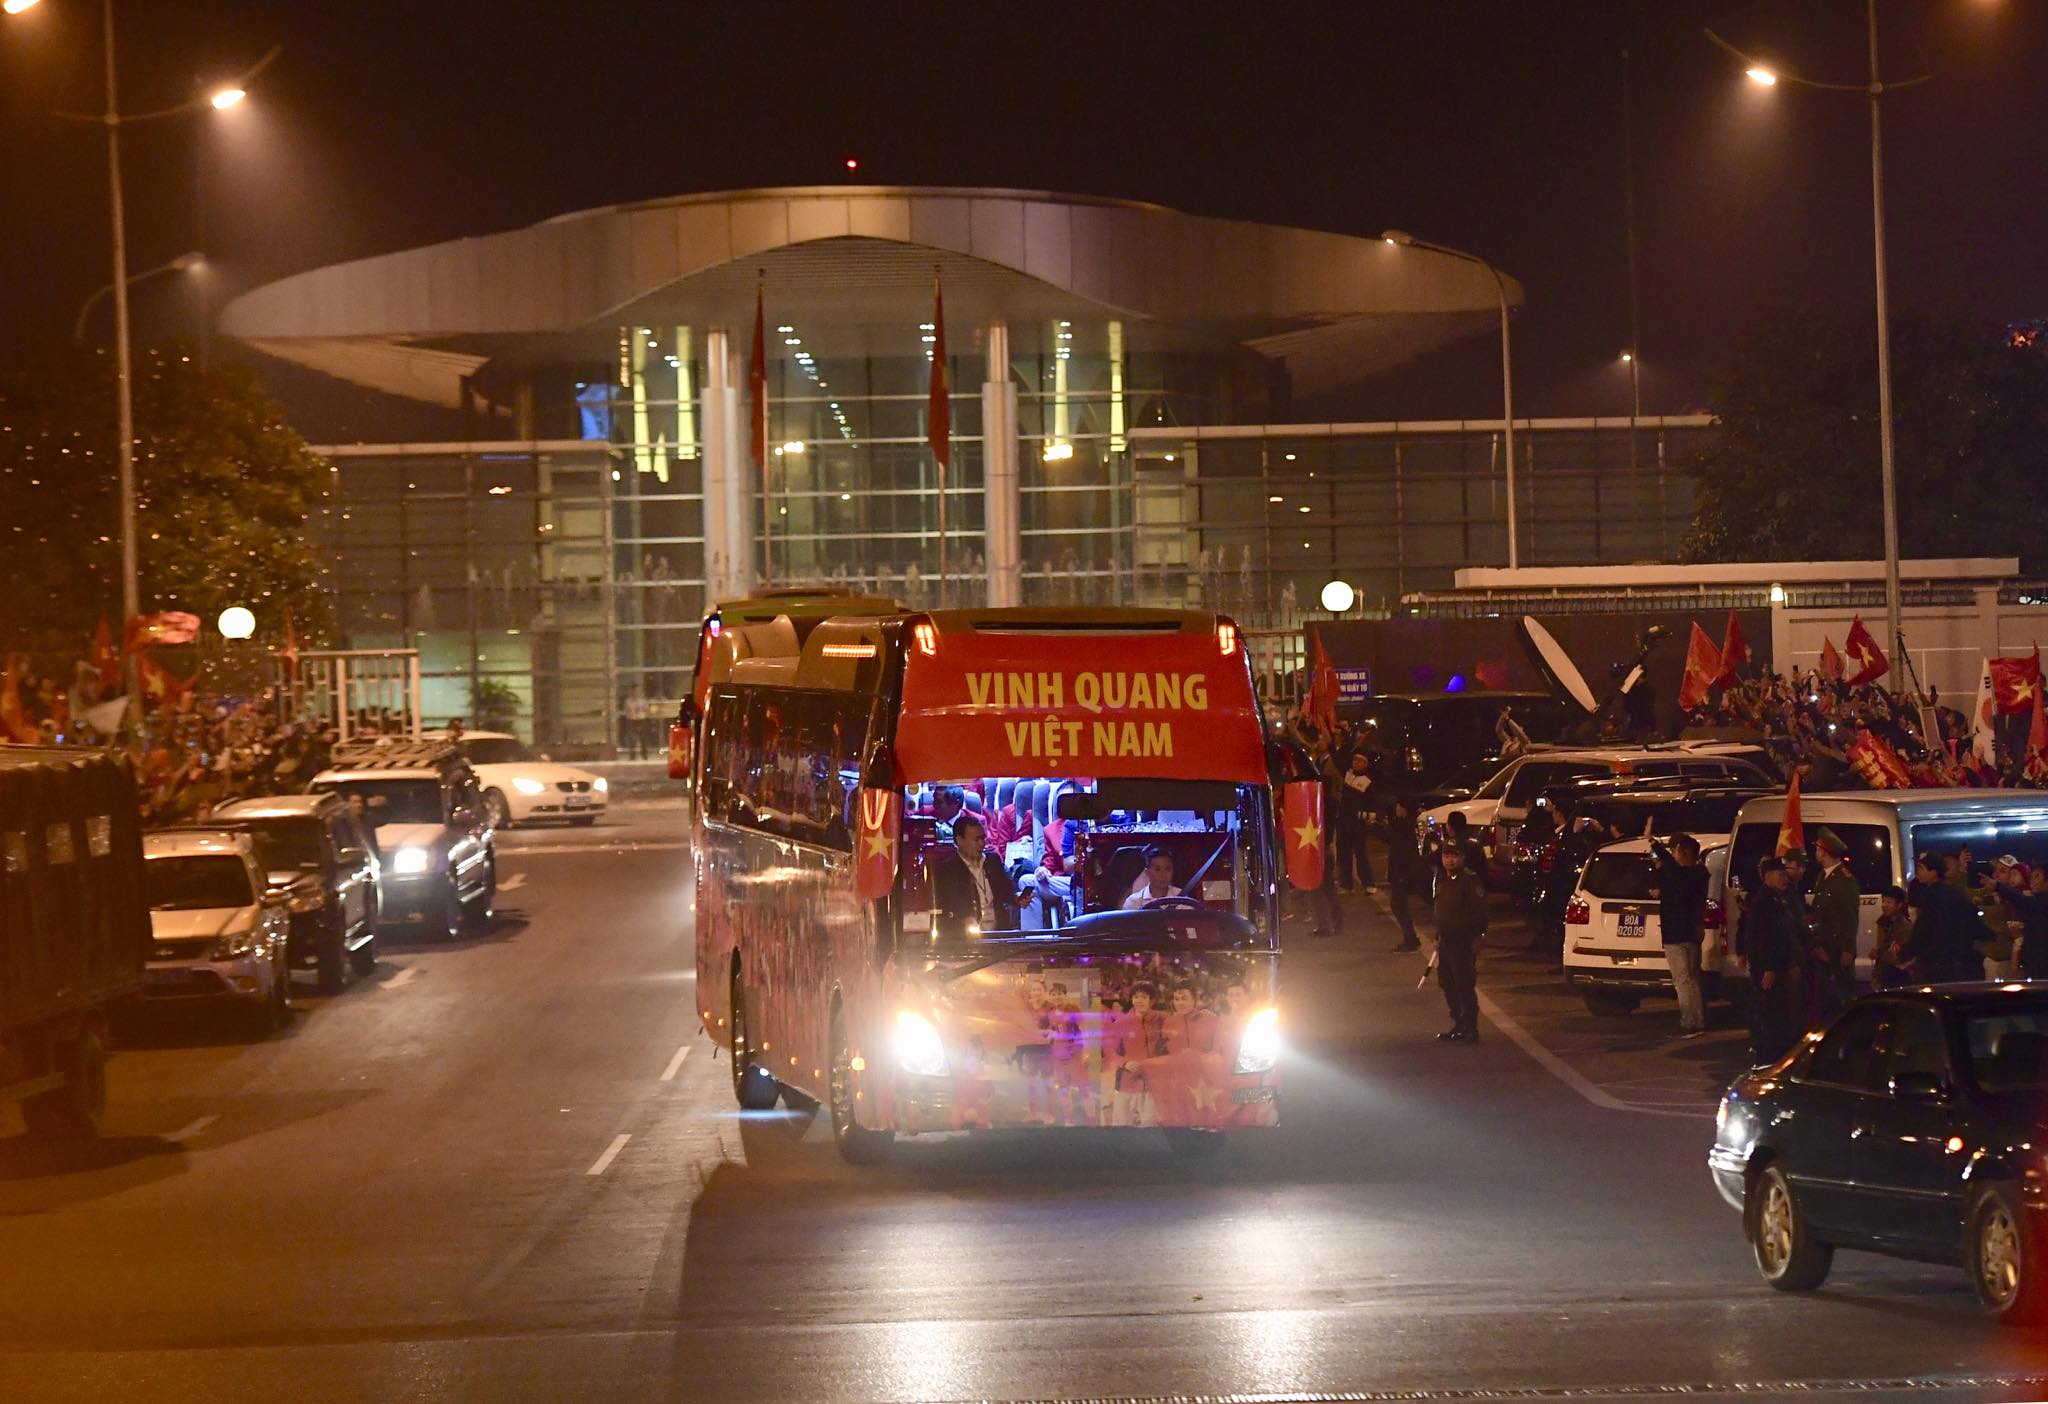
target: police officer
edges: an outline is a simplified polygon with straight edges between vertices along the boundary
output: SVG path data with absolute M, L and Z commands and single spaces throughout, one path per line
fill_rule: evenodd
M 1822 828 L 1814 839 L 1820 870 L 1812 891 L 1811 904 L 1812 927 L 1810 947 L 1813 1012 L 1816 1023 L 1829 1019 L 1854 996 L 1856 946 L 1860 921 L 1860 885 L 1846 862 L 1847 845 L 1832 829 Z
M 1804 922 L 1795 909 L 1785 862 L 1773 856 L 1759 861 L 1759 886 L 1744 916 L 1744 947 L 1752 980 L 1754 1004 L 1753 1051 L 1758 1066 L 1776 1062 L 1795 1045 L 1803 1029 L 1802 971 L 1805 960 Z
M 1466 849 L 1454 843 L 1445 845 L 1440 854 L 1441 870 L 1433 902 L 1436 922 L 1438 979 L 1453 1025 L 1437 1037 L 1440 1042 L 1477 1043 L 1476 957 L 1487 927 L 1487 900 L 1482 882 L 1466 868 Z

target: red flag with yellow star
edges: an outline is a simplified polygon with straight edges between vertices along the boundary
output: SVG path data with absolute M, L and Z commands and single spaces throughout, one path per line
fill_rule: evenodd
M 668 735 L 667 760 L 667 777 L 673 780 L 687 779 L 691 771 L 692 732 L 689 725 L 679 720 L 670 724 Z
M 1710 690 L 1722 677 L 1724 669 L 1724 656 L 1695 620 L 1691 627 L 1687 656 L 1677 700 L 1681 710 L 1690 711 L 1704 704 L 1708 699 Z
M 99 688 L 105 693 L 120 682 L 121 666 L 121 655 L 114 644 L 108 618 L 103 614 L 100 618 L 94 636 L 88 661 L 96 674 Z
M 1822 647 L 1816 666 L 1816 671 L 1820 677 L 1829 682 L 1836 682 L 1842 680 L 1844 668 L 1841 656 L 1833 644 L 1831 638 L 1824 636 Z
M 1782 858 L 1785 854 L 1794 850 L 1805 850 L 1806 842 L 1801 811 L 1801 790 L 1799 774 L 1795 769 L 1785 800 L 1785 806 L 1775 847 L 1775 855 Z
M 1986 660 L 1997 714 L 2014 715 L 2030 713 L 2042 683 L 2038 650 L 2030 657 L 1995 657 Z
M 1284 784 L 1282 798 L 1282 825 L 1286 856 L 1286 870 L 1290 884 L 1300 891 L 1311 891 L 1322 887 L 1325 862 L 1324 832 L 1325 792 L 1321 780 L 1296 780 Z
M 156 661 L 152 655 L 145 651 L 138 655 L 137 672 L 139 685 L 145 707 L 151 705 L 175 708 L 191 690 L 191 681 L 179 679 Z
M 2044 713 L 2043 700 L 2038 687 L 2034 690 L 2030 730 L 2023 762 L 2023 772 L 2026 778 L 2036 784 L 2048 783 L 2048 713 Z
M 865 901 L 886 898 L 893 888 L 897 869 L 901 821 L 901 793 L 895 790 L 863 788 L 857 792 L 856 870 L 855 881 L 857 895 Z
M 1852 685 L 1864 685 L 1874 682 L 1888 672 L 1890 666 L 1887 658 L 1859 616 L 1855 616 L 1845 642 L 1845 651 L 1857 668 L 1846 680 Z

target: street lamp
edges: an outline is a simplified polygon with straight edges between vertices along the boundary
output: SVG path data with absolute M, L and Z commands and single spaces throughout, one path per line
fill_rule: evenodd
M 1512 372 L 1509 307 L 1503 274 L 1491 263 L 1476 255 L 1418 238 L 1402 230 L 1392 229 L 1383 232 L 1382 241 L 1393 246 L 1422 248 L 1477 265 L 1486 270 L 1494 280 L 1498 298 L 1501 336 L 1504 434 L 1503 439 L 1506 463 L 1508 565 L 1511 570 L 1519 565 L 1517 521 L 1516 470 L 1514 451 L 1514 424 L 1512 400 Z
M 124 617 L 131 618 L 140 612 L 133 441 L 134 433 L 125 216 L 122 193 L 119 134 L 122 125 L 180 116 L 206 106 L 229 107 L 246 95 L 246 84 L 276 59 L 281 50 L 275 47 L 230 85 L 214 94 L 160 109 L 131 114 L 119 111 L 113 0 L 102 0 L 102 41 L 105 93 L 104 111 L 97 115 L 58 113 L 68 119 L 102 124 L 106 130 L 111 223 L 112 291 L 115 310 L 115 330 L 120 534 L 122 569 L 122 601 Z M 33 7 L 39 0 L 0 0 L 0 9 L 13 16 Z M 218 100 L 233 92 L 236 96 L 223 103 Z
M 1356 591 L 1349 583 L 1340 579 L 1333 579 L 1323 585 L 1320 592 L 1320 601 L 1324 609 L 1333 615 L 1342 615 L 1350 610 L 1356 602 Z
M 232 606 L 223 610 L 217 620 L 217 626 L 223 638 L 231 640 L 246 640 L 252 636 L 255 628 L 255 620 L 252 612 L 245 607 Z
M 131 276 L 126 281 L 131 288 L 151 278 L 170 272 L 201 271 L 205 263 L 204 255 L 196 251 L 185 253 L 145 271 Z M 89 315 L 100 300 L 114 290 L 109 283 L 99 288 L 82 304 L 74 325 L 74 345 L 82 345 Z
M 1886 92 L 1927 81 L 1928 74 L 1887 84 L 1880 78 L 1876 0 L 1866 0 L 1867 80 L 1861 84 L 1832 83 L 1806 78 L 1763 63 L 1708 29 L 1707 37 L 1745 65 L 1745 77 L 1766 88 L 1782 81 L 1798 87 L 1833 92 L 1860 93 L 1868 97 L 1870 121 L 1871 182 L 1877 340 L 1881 474 L 1886 587 L 1887 631 L 1894 657 L 1899 656 L 1903 644 L 1888 312 L 1880 100 Z

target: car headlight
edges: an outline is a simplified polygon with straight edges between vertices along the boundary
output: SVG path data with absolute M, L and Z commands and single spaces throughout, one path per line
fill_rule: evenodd
M 1269 1007 L 1256 1012 L 1246 1025 L 1240 1044 L 1234 1072 L 1240 1075 L 1256 1075 L 1272 1071 L 1276 1066 L 1280 1051 L 1277 1008 Z
M 213 943 L 208 952 L 208 958 L 212 960 L 230 960 L 239 959 L 254 954 L 260 943 L 260 931 L 253 930 L 222 936 Z
M 608 792 L 608 781 L 603 776 L 593 778 L 592 787 L 593 791 L 600 793 Z
M 430 854 L 426 848 L 415 846 L 401 847 L 393 857 L 392 867 L 395 874 L 417 874 L 427 872 L 431 864 Z
M 529 778 L 519 777 L 513 780 L 513 786 L 519 793 L 529 796 L 534 796 L 543 793 L 546 787 L 543 783 Z
M 948 1064 L 942 1041 L 934 1025 L 922 1016 L 908 1010 L 898 1012 L 893 1043 L 896 1061 L 903 1071 L 915 1076 L 938 1077 L 948 1074 Z

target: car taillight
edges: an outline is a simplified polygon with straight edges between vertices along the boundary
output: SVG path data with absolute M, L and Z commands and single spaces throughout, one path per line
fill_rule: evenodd
M 1553 866 L 1559 851 L 1560 845 L 1559 840 L 1553 839 L 1545 845 L 1537 860 L 1538 871 L 1549 872 Z
M 1726 923 L 1726 910 L 1723 903 L 1717 900 L 1709 900 L 1704 907 L 1704 924 L 1708 930 L 1717 930 L 1724 928 Z
M 1567 925 L 1586 925 L 1590 923 L 1590 906 L 1583 898 L 1575 896 L 1567 904 L 1564 920 Z
M 1411 772 L 1419 772 L 1423 765 L 1423 755 L 1419 748 L 1411 746 L 1405 749 L 1404 758 L 1406 766 Z

